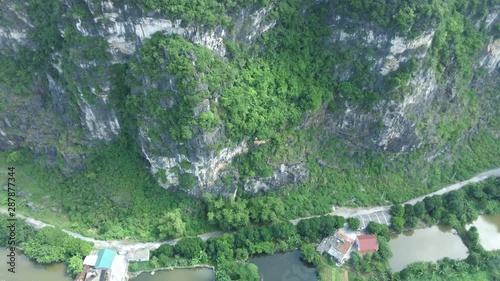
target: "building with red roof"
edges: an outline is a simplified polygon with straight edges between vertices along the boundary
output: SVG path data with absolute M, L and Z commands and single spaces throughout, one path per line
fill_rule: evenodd
M 358 253 L 361 254 L 370 253 L 378 251 L 379 247 L 379 245 L 377 239 L 375 235 L 360 235 L 359 237 L 358 235 L 356 242 L 358 250 Z

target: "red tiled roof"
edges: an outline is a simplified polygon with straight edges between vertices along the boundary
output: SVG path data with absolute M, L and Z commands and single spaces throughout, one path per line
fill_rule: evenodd
M 361 253 L 374 252 L 378 251 L 379 247 L 376 236 L 374 235 L 362 235 L 357 237 L 358 239 L 358 252 Z
M 341 231 L 339 231 L 338 234 L 343 237 L 350 243 L 354 243 L 355 241 L 349 236 L 343 232 Z

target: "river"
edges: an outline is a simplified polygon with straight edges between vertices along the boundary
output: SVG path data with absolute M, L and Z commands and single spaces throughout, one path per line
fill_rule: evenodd
M 8 252 L 6 248 L 0 246 L 0 281 L 69 281 L 73 280 L 66 272 L 66 267 L 64 263 L 59 263 L 48 265 L 40 265 L 30 260 L 18 251 L 16 257 L 16 264 L 15 273 L 11 273 L 7 271 L 8 267 L 6 257 Z M 130 280 L 137 281 L 167 281 L 171 280 L 180 281 L 213 281 L 214 277 L 213 269 L 198 268 L 196 269 L 186 269 L 164 270 L 156 271 L 154 275 L 148 273 L 144 273 Z
M 7 271 L 8 267 L 6 257 L 8 252 L 6 248 L 0 246 L 0 281 L 71 281 L 72 279 L 66 272 L 66 267 L 64 263 L 59 263 L 48 265 L 43 265 L 37 264 L 31 261 L 24 255 L 17 251 L 15 273 L 11 273 Z
M 422 261 L 429 262 L 433 262 L 446 257 L 454 259 L 462 259 L 466 258 L 468 254 L 468 250 L 461 240 L 459 236 L 452 233 L 451 228 L 440 226 L 434 226 L 424 229 L 418 229 L 401 234 L 392 236 L 389 245 L 393 254 L 392 258 L 390 258 L 389 263 L 393 272 L 397 272 L 403 269 L 412 263 Z
M 317 281 L 316 272 L 315 268 L 309 267 L 300 261 L 300 252 L 297 250 L 289 252 L 276 254 L 250 258 L 249 262 L 256 264 L 259 269 L 259 274 L 263 277 L 263 281 L 313 281 Z
M 467 226 L 468 228 L 471 226 L 475 226 L 478 230 L 480 242 L 484 249 L 490 251 L 496 250 L 500 250 L 500 215 L 480 215 L 472 224 Z

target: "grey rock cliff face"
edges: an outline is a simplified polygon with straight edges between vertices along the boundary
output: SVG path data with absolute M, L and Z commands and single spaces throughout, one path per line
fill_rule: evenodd
M 72 27 L 82 36 L 100 38 L 107 42 L 110 59 L 103 61 L 87 60 L 77 57 L 64 60 L 68 54 L 53 53 L 52 63 L 58 74 L 38 73 L 34 85 L 30 85 L 33 95 L 28 97 L 10 96 L 10 106 L 0 113 L 0 150 L 9 150 L 27 147 L 46 157 L 48 164 L 55 165 L 59 156 L 67 163 L 63 171 L 68 174 L 82 169 L 85 148 L 95 143 L 107 143 L 117 138 L 122 126 L 110 97 L 112 89 L 110 69 L 116 64 L 129 62 L 141 45 L 156 32 L 181 35 L 192 42 L 206 47 L 222 57 L 227 55 L 225 40 L 251 43 L 262 34 L 275 26 L 276 21 L 268 18 L 274 6 L 244 9 L 233 16 L 233 28 L 229 30 L 220 26 L 209 28 L 192 24 L 183 25 L 180 20 L 166 18 L 156 11 L 150 12 L 121 1 L 96 1 L 86 0 L 80 3 L 88 14 L 81 16 L 64 15 L 64 24 Z M 435 71 L 423 65 L 435 35 L 435 30 L 428 30 L 414 40 L 402 37 L 361 22 L 356 22 L 340 17 L 332 10 L 328 24 L 332 30 L 325 45 L 347 47 L 362 46 L 365 51 L 356 52 L 355 61 L 366 60 L 371 62 L 370 71 L 376 80 L 367 90 L 376 90 L 382 93 L 382 98 L 367 108 L 359 104 L 343 100 L 336 112 L 331 112 L 325 107 L 314 113 L 307 114 L 299 128 L 317 127 L 325 138 L 337 137 L 363 150 L 375 150 L 396 153 L 408 153 L 426 144 L 438 143 L 437 128 L 432 125 L 442 113 L 463 110 L 461 103 L 454 103 L 456 90 L 452 84 L 440 81 Z M 196 181 L 195 187 L 186 191 L 196 196 L 205 192 L 230 193 L 234 190 L 225 190 L 219 182 L 223 176 L 234 172 L 228 168 L 235 157 L 248 151 L 247 140 L 226 145 L 224 128 L 218 127 L 209 132 L 196 131 L 186 143 L 179 144 L 167 134 L 161 134 L 154 140 L 148 132 L 157 129 L 154 121 L 143 119 L 137 133 L 136 139 L 144 157 L 150 164 L 151 173 L 160 177 L 160 184 L 166 188 L 178 187 L 180 174 L 190 174 Z M 35 44 L 29 40 L 28 34 L 33 27 L 27 15 L 26 4 L 13 1 L 0 1 L 0 6 L 4 19 L 0 23 L 0 53 L 8 55 L 21 46 L 36 49 Z M 500 57 L 500 39 L 491 31 L 499 22 L 499 11 L 494 8 L 483 21 L 490 34 L 489 43 L 476 60 L 475 67 L 485 69 L 487 73 L 484 80 L 493 87 L 499 87 Z M 243 187 L 250 192 L 273 189 L 285 184 L 292 184 L 306 181 L 309 174 L 304 164 L 281 163 L 270 177 L 246 180 Z M 387 90 L 386 78 L 399 70 L 412 60 L 417 61 L 418 68 L 406 84 L 397 89 Z M 331 69 L 333 80 L 346 81 L 354 75 L 352 62 Z M 202 100 L 193 115 L 209 111 L 212 100 Z M 61 4 L 67 12 L 75 5 L 76 1 L 64 0 Z M 481 85 L 476 83 L 470 86 L 479 93 Z M 77 53 L 78 46 L 65 51 Z M 403 93 L 397 97 L 391 97 L 391 93 L 398 92 Z M 60 34 L 64 35 L 64 26 L 59 26 Z M 170 81 L 164 87 L 173 86 Z
M 287 164 L 281 164 L 274 172 L 271 176 L 264 178 L 257 178 L 246 180 L 244 184 L 244 191 L 255 193 L 261 191 L 267 191 L 275 189 L 286 184 L 296 184 L 305 182 L 309 176 L 309 172 L 303 163 L 289 165 Z
M 193 42 L 204 46 L 221 56 L 227 54 L 223 40 L 238 40 L 250 42 L 274 26 L 275 21 L 265 19 L 271 7 L 242 10 L 234 16 L 234 27 L 231 31 L 221 27 L 208 28 L 194 25 L 181 26 L 181 20 L 164 18 L 159 12 L 146 12 L 141 7 L 109 1 L 85 1 L 83 8 L 87 11 L 87 16 L 75 17 L 67 13 L 63 15 L 65 25 L 58 28 L 63 37 L 67 25 L 74 27 L 80 35 L 105 39 L 109 45 L 110 61 L 88 61 L 76 58 L 69 62 L 63 60 L 62 55 L 57 53 L 53 56 L 54 67 L 59 73 L 58 78 L 47 75 L 39 85 L 33 85 L 41 95 L 24 100 L 19 99 L 20 119 L 12 120 L 6 111 L 0 116 L 3 120 L 0 129 L 0 149 L 16 149 L 27 146 L 40 148 L 41 154 L 47 149 L 60 154 L 71 162 L 83 157 L 83 147 L 93 142 L 108 142 L 116 138 L 121 127 L 114 108 L 109 99 L 111 88 L 109 71 L 113 64 L 127 62 L 145 40 L 157 32 L 168 34 L 179 34 Z M 206 148 L 216 137 L 203 134 L 194 137 L 190 142 L 191 152 L 188 156 L 178 155 L 174 157 L 151 153 L 155 144 L 148 144 L 149 140 L 141 135 L 149 128 L 141 128 L 138 137 L 143 146 L 144 156 L 151 161 L 151 169 L 154 173 L 161 168 L 167 170 L 179 165 L 180 161 L 189 161 L 193 163 L 190 172 L 196 175 L 202 186 L 210 184 L 218 177 L 218 171 L 229 163 L 234 156 L 246 151 L 246 144 L 239 144 L 232 148 L 224 148 L 217 155 Z M 0 3 L 5 19 L 0 25 L 0 52 L 8 55 L 20 46 L 26 46 L 32 49 L 37 48 L 26 36 L 34 27 L 27 14 L 27 4 L 21 4 L 14 1 Z M 62 146 L 60 138 L 64 135 L 72 135 L 73 143 Z M 67 12 L 78 3 L 72 1 L 63 1 L 62 6 Z M 44 118 L 29 121 L 31 115 L 28 108 L 33 108 L 35 113 Z M 177 184 L 175 177 L 169 175 L 165 187 Z M 71 150 L 76 157 L 69 157 L 64 150 Z M 71 170 L 72 163 L 67 163 L 68 170 Z M 42 128 L 46 127 L 50 132 L 45 133 Z M 97 67 L 101 68 L 101 73 L 97 73 Z M 14 130 L 10 128 L 23 128 L 23 130 Z M 173 163 L 168 165 L 158 163 Z
M 250 42 L 261 34 L 274 26 L 276 22 L 264 20 L 272 7 L 266 7 L 254 10 L 242 9 L 240 14 L 234 15 L 234 30 L 228 30 L 222 27 L 206 28 L 202 26 L 191 25 L 183 26 L 180 20 L 164 18 L 160 12 L 146 12 L 139 7 L 108 1 L 99 2 L 95 4 L 91 1 L 87 0 L 87 5 L 92 17 L 84 21 L 76 21 L 76 26 L 80 33 L 87 35 L 97 35 L 106 39 L 109 43 L 115 60 L 126 57 L 134 53 L 143 40 L 151 37 L 154 33 L 159 32 L 166 34 L 179 34 L 194 43 L 202 45 L 222 56 L 226 55 L 226 49 L 223 41 L 229 39 Z
M 346 102 L 340 105 L 340 109 L 335 114 L 326 108 L 308 116 L 301 127 L 306 128 L 314 126 L 323 132 L 326 138 L 336 136 L 348 143 L 363 150 L 377 150 L 395 153 L 408 153 L 420 147 L 424 144 L 432 144 L 438 142 L 437 136 L 437 128 L 429 124 L 423 128 L 419 128 L 418 124 L 424 124 L 430 119 L 438 120 L 443 112 L 463 111 L 461 103 L 454 103 L 456 90 L 454 84 L 439 82 L 436 73 L 424 64 L 435 34 L 434 30 L 428 30 L 413 40 L 391 34 L 383 30 L 378 30 L 367 28 L 358 23 L 352 23 L 347 19 L 343 19 L 332 12 L 330 45 L 336 44 L 348 46 L 363 46 L 372 50 L 371 52 L 358 54 L 357 59 L 374 61 L 370 71 L 375 74 L 375 83 L 372 88 L 376 90 L 378 81 L 384 81 L 385 77 L 396 71 L 405 63 L 413 59 L 419 64 L 418 70 L 413 73 L 407 84 L 398 90 L 404 96 L 390 99 L 389 95 L 383 95 L 380 100 L 367 109 L 358 104 Z M 477 61 L 476 67 L 481 67 L 487 70 L 491 81 L 499 81 L 493 77 L 498 76 L 500 41 L 492 35 L 490 39 L 490 43 L 481 54 Z M 336 80 L 341 81 L 349 79 L 353 74 L 350 70 L 353 65 L 341 65 L 337 67 Z M 498 15 L 498 10 L 493 10 L 485 19 L 486 26 L 490 29 L 499 22 Z M 475 88 L 474 91 L 481 92 L 482 88 Z M 452 82 L 454 77 L 446 77 Z

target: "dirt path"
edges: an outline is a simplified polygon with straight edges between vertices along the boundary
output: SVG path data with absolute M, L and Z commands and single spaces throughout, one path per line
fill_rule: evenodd
M 165 244 L 175 245 L 179 239 L 175 239 L 158 242 L 138 242 L 123 240 L 111 240 L 107 241 L 99 240 L 83 236 L 79 234 L 63 229 L 63 231 L 74 237 L 93 243 L 100 248 L 109 248 L 114 250 L 131 251 L 145 249 L 152 250 L 158 248 L 160 245 Z M 483 172 L 469 179 L 443 188 L 435 192 L 408 201 L 403 204 L 414 204 L 429 196 L 436 195 L 441 195 L 454 190 L 457 190 L 470 183 L 476 183 L 484 180 L 492 176 L 500 176 L 500 168 L 497 168 Z M 342 208 L 340 208 L 326 215 L 335 215 L 349 217 L 368 215 L 375 213 L 384 212 L 389 210 L 390 206 L 378 206 L 376 207 Z M 16 214 L 17 217 L 25 219 L 27 223 L 38 229 L 48 226 L 52 227 L 54 226 L 20 214 Z M 219 231 L 215 232 L 206 233 L 196 236 L 205 241 L 209 238 L 219 236 L 227 232 Z M 309 216 L 307 217 L 299 218 L 289 221 L 296 225 L 301 220 L 320 216 Z M 0 208 L 0 213 L 8 214 L 8 210 L 4 208 Z

